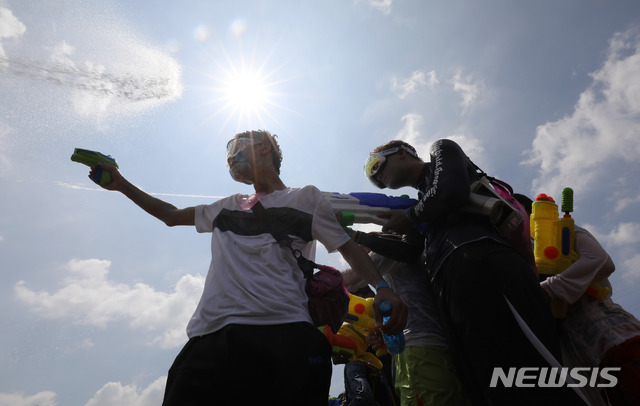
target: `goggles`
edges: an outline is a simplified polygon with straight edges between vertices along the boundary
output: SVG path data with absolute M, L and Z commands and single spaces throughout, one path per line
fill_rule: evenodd
M 246 147 L 258 145 L 261 141 L 256 141 L 249 138 L 234 138 L 228 142 L 226 150 L 226 158 L 227 166 L 230 166 L 230 163 L 243 155 L 242 152 Z
M 248 147 L 252 147 L 261 143 L 261 141 L 256 141 L 249 138 L 234 138 L 227 144 L 226 155 L 226 161 L 231 177 L 236 181 L 247 184 L 253 184 L 250 180 L 243 177 L 241 168 L 248 166 L 251 166 L 251 162 L 243 151 Z
M 386 157 L 396 153 L 403 149 L 405 150 L 413 156 L 417 156 L 414 152 L 405 146 L 401 146 L 370 154 L 365 163 L 364 168 L 365 176 L 377 187 L 381 189 L 386 188 L 386 185 L 379 181 L 377 177 L 384 169 L 387 159 Z

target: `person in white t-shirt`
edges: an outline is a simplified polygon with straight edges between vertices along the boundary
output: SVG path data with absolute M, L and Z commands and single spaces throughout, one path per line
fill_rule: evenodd
M 146 193 L 126 180 L 115 167 L 98 163 L 99 168 L 111 172 L 113 180 L 103 188 L 121 192 L 148 213 L 171 226 L 184 225 L 195 226 L 197 231 L 211 233 L 212 258 L 201 299 L 187 327 L 188 342 L 176 359 L 169 372 L 163 406 L 227 404 L 242 405 L 327 405 L 331 375 L 331 348 L 324 335 L 312 325 L 308 310 L 304 276 L 290 250 L 280 246 L 265 225 L 258 220 L 251 207 L 259 200 L 269 216 L 293 241 L 292 247 L 313 261 L 315 254 L 315 241 L 320 241 L 329 252 L 338 251 L 362 278 L 380 286 L 374 304 L 378 324 L 382 325 L 377 305 L 383 301 L 390 301 L 394 310 L 391 320 L 381 329 L 390 334 L 400 333 L 406 324 L 407 306 L 393 293 L 366 254 L 344 231 L 337 221 L 329 203 L 316 187 L 288 188 L 280 178 L 281 150 L 275 139 L 267 130 L 240 132 L 228 143 L 226 158 L 230 173 L 235 181 L 254 185 L 255 195 L 236 194 L 210 204 L 180 209 Z

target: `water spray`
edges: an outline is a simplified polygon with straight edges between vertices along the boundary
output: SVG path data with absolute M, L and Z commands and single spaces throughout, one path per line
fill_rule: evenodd
M 79 68 L 73 64 L 54 62 L 50 63 L 22 58 L 0 56 L 0 73 L 4 72 L 28 79 L 46 82 L 59 86 L 68 87 L 85 92 L 94 96 L 111 97 L 130 102 L 151 101 L 159 101 L 172 99 L 180 95 L 181 91 L 180 77 L 176 72 L 156 73 L 110 73 L 100 69 Z

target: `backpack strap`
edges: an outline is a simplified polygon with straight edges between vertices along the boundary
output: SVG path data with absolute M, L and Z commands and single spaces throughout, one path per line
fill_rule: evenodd
M 513 188 L 507 183 L 499 179 L 489 175 L 480 168 L 472 161 L 469 158 L 469 161 L 474 168 L 481 177 L 486 177 L 489 181 L 490 183 L 499 185 L 500 186 L 505 189 L 509 192 L 509 194 L 513 195 Z
M 314 270 L 317 266 L 313 261 L 307 259 L 302 255 L 301 251 L 292 247 L 292 238 L 273 225 L 272 219 L 260 201 L 257 201 L 251 208 L 254 213 L 260 222 L 264 224 L 269 232 L 281 247 L 289 249 L 296 260 L 298 265 L 304 276 L 307 280 L 313 276 Z

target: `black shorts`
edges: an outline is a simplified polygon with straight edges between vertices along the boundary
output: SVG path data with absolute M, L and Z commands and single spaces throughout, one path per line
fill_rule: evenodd
M 262 326 L 240 325 L 229 325 L 214 333 L 190 339 L 177 357 L 170 369 L 165 391 L 163 406 L 258 405 L 284 405 L 327 406 L 332 371 L 331 358 L 331 346 L 323 334 L 308 323 L 302 323 Z

